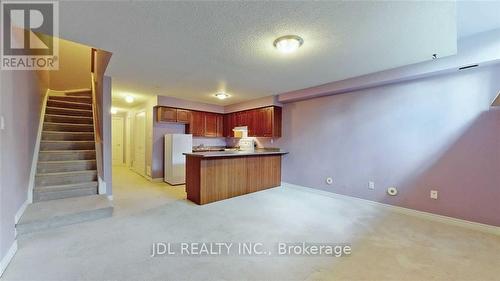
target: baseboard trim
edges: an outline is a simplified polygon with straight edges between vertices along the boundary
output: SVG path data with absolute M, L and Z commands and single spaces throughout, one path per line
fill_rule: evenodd
M 22 204 L 18 210 L 15 215 L 15 224 L 17 224 L 20 219 L 25 211 L 30 202 L 29 203 L 29 199 L 25 199 L 27 200 Z
M 164 178 L 151 178 L 151 181 L 157 183 L 159 183 L 164 182 Z
M 500 236 L 500 227 L 455 218 L 407 208 L 373 201 L 369 200 L 335 193 L 303 186 L 282 182 L 282 186 L 286 188 L 291 188 L 313 193 L 324 196 L 335 198 L 339 198 L 361 202 L 375 206 L 381 207 L 393 212 L 395 212 L 425 219 L 438 222 L 461 227 L 486 233 Z
M 18 248 L 17 241 L 18 240 L 14 240 L 13 244 L 11 246 L 4 257 L 1 259 L 0 264 L 0 277 L 1 277 L 9 264 L 16 253 Z

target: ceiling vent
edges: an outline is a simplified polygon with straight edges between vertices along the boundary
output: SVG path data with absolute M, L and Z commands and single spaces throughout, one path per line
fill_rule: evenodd
M 464 66 L 459 68 L 458 70 L 463 70 L 471 68 L 474 68 L 479 66 L 478 64 L 474 64 L 472 65 Z

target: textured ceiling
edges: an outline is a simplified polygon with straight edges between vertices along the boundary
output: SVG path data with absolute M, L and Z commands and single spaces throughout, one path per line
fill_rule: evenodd
M 464 37 L 472 35 L 476 33 L 489 31 L 491 30 L 500 28 L 500 1 L 461 1 L 457 2 L 457 9 L 458 29 L 459 37 Z
M 60 37 L 108 50 L 114 53 L 107 73 L 113 77 L 113 91 L 115 96 L 128 92 L 139 94 L 159 94 L 223 105 L 312 86 L 431 59 L 433 52 L 445 57 L 456 53 L 456 11 L 455 2 L 393 2 L 389 1 L 371 2 L 367 1 L 323 2 L 60 2 Z M 298 34 L 306 41 L 296 54 L 282 56 L 271 45 L 275 38 L 287 34 Z M 223 89 L 233 96 L 225 101 L 218 101 L 211 95 Z

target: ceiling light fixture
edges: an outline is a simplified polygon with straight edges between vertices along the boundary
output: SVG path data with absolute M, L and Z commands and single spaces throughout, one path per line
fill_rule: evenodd
M 295 52 L 304 42 L 304 40 L 300 37 L 296 35 L 287 35 L 277 38 L 273 43 L 274 47 L 278 49 L 281 52 L 287 54 Z
M 218 92 L 220 93 L 216 93 L 214 96 L 221 100 L 223 100 L 230 97 L 229 96 L 228 94 L 223 92 Z
M 134 97 L 133 97 L 129 95 L 125 97 L 125 101 L 128 103 L 133 103 L 134 101 Z
M 114 114 L 112 115 L 117 114 L 118 110 L 115 108 L 111 108 L 110 112 L 112 113 L 110 114 Z

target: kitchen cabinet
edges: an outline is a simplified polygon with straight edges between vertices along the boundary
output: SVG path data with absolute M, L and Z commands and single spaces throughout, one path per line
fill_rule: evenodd
M 224 115 L 220 114 L 217 114 L 217 137 L 224 137 Z
M 191 111 L 182 109 L 177 109 L 177 122 L 184 123 L 190 123 Z
M 192 134 L 198 137 L 234 137 L 233 128 L 240 126 L 248 126 L 248 135 L 251 137 L 268 137 L 277 138 L 281 137 L 281 126 L 282 118 L 281 107 L 271 106 L 248 110 L 225 114 L 197 111 L 177 108 L 157 106 L 157 122 L 174 122 L 187 124 L 186 129 L 186 133 Z
M 217 114 L 213 113 L 204 113 L 205 125 L 205 131 L 204 135 L 208 137 L 217 137 L 218 129 L 218 118 Z
M 224 137 L 233 137 L 234 135 L 232 130 L 236 125 L 236 114 L 232 113 L 230 113 L 224 115 L 223 129 L 224 133 Z
M 281 121 L 282 117 L 281 108 L 276 106 L 267 107 L 232 113 L 226 114 L 224 126 L 224 136 L 229 137 L 234 137 L 232 130 L 235 126 L 248 126 L 248 135 L 251 137 L 272 137 L 277 138 L 281 137 Z
M 160 122 L 177 122 L 177 110 L 176 108 L 164 107 L 158 107 L 157 110 L 157 121 Z
M 194 136 L 205 136 L 205 113 L 203 112 L 195 111 L 191 111 L 190 117 L 190 121 L 188 127 L 186 131 Z

